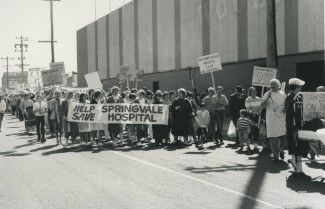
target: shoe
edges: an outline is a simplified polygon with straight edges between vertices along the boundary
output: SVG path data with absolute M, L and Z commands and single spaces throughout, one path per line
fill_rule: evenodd
M 284 159 L 284 152 L 280 152 L 280 157 L 283 161 Z

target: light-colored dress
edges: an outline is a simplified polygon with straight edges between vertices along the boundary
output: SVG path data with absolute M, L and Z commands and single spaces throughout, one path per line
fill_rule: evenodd
M 266 103 L 266 121 L 267 137 L 269 138 L 273 138 L 283 136 L 287 135 L 286 134 L 286 128 L 285 113 L 282 112 L 285 108 L 285 104 L 286 94 L 281 91 L 277 91 L 279 92 L 271 92 L 271 97 L 267 99 L 268 95 L 268 91 L 263 97 L 262 100 L 267 102 Z

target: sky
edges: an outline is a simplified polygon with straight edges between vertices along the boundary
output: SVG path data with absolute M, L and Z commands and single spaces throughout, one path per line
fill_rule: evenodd
M 21 36 L 29 38 L 28 45 L 28 51 L 25 55 L 25 63 L 31 65 L 25 68 L 38 67 L 44 67 L 48 68 L 51 60 L 50 43 L 38 43 L 39 40 L 50 40 L 50 3 L 43 0 L 0 0 L 1 5 L 0 10 L 0 23 L 1 27 L 0 34 L 0 57 L 13 57 L 16 59 L 8 63 L 12 65 L 8 71 L 17 71 L 21 69 L 15 65 L 21 62 L 17 59 L 21 54 L 15 51 L 14 45 L 20 41 L 15 38 Z M 54 8 L 54 38 L 57 42 L 55 45 L 55 61 L 59 62 L 64 61 L 66 72 L 77 71 L 76 31 L 95 20 L 95 1 L 96 3 L 96 15 L 97 19 L 133 0 L 62 0 L 53 2 Z M 0 78 L 5 70 L 5 60 L 1 60 L 0 65 Z

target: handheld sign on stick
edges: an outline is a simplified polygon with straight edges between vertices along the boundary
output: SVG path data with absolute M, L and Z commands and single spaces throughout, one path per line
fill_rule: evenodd
M 198 63 L 200 68 L 201 74 L 205 74 L 210 73 L 211 75 L 212 82 L 214 89 L 216 89 L 215 84 L 215 82 L 213 72 L 217 71 L 222 70 L 220 55 L 217 53 L 213 54 L 212 54 L 204 56 L 198 58 Z
M 276 78 L 277 73 L 277 69 L 273 68 L 269 68 L 265 67 L 254 66 L 254 70 L 253 74 L 252 83 L 253 86 L 258 86 L 262 87 L 261 95 L 261 99 L 263 97 L 265 89 L 264 88 L 269 86 L 270 81 L 275 78 Z M 258 121 L 258 129 L 260 126 L 261 116 L 260 114 Z

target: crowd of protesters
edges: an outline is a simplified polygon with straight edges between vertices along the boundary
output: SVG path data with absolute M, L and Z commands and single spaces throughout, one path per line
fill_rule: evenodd
M 235 129 L 236 140 L 234 146 L 238 146 L 240 153 L 246 145 L 248 151 L 252 151 L 251 144 L 253 144 L 253 150 L 259 151 L 259 143 L 265 148 L 266 140 L 260 140 L 260 127 L 266 123 L 266 132 L 274 160 L 284 159 L 284 148 L 289 148 L 289 154 L 297 154 L 294 131 L 298 128 L 299 112 L 296 106 L 299 93 L 304 82 L 299 79 L 290 79 L 288 97 L 281 89 L 280 81 L 274 78 L 270 83 L 270 89 L 261 98 L 257 96 L 257 90 L 252 86 L 246 91 L 240 86 L 235 86 L 235 92 L 227 98 L 223 93 L 223 87 L 219 86 L 215 89 L 211 87 L 199 94 L 194 93 L 181 88 L 176 91 L 159 91 L 153 92 L 145 88 L 141 89 L 127 89 L 123 92 L 116 85 L 108 91 L 90 89 L 86 92 L 75 92 L 62 91 L 58 88 L 46 89 L 39 93 L 32 93 L 16 94 L 0 97 L 0 131 L 4 112 L 7 110 L 21 121 L 25 121 L 26 134 L 30 134 L 36 126 L 37 141 L 45 142 L 47 138 L 56 138 L 58 146 L 65 137 L 67 144 L 82 143 L 100 145 L 104 143 L 111 143 L 115 146 L 122 146 L 126 144 L 140 146 L 144 143 L 149 143 L 154 140 L 156 146 L 179 144 L 189 145 L 194 143 L 199 148 L 203 148 L 206 142 L 213 141 L 221 147 L 224 143 L 224 137 L 228 135 L 224 133 L 225 114 L 229 115 Z M 167 125 L 117 124 L 88 123 L 68 122 L 69 102 L 74 102 L 94 104 L 109 103 L 163 104 L 169 106 L 169 119 Z M 264 109 L 266 110 L 265 121 L 261 116 Z M 324 87 L 319 87 L 316 91 L 324 91 Z

